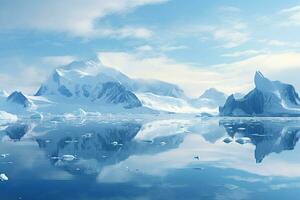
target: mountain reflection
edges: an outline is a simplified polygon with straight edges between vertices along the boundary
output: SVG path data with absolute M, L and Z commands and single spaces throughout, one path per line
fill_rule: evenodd
M 41 149 L 46 153 L 53 165 L 60 167 L 72 173 L 98 174 L 104 166 L 116 164 L 126 159 L 132 155 L 147 154 L 153 154 L 165 151 L 169 149 L 176 148 L 183 140 L 183 135 L 177 134 L 164 137 L 157 137 L 150 140 L 141 140 L 135 138 L 141 129 L 142 125 L 138 123 L 134 122 L 107 123 L 101 122 L 99 123 L 91 122 L 90 123 L 80 124 L 58 124 L 56 127 L 52 128 L 45 134 L 36 138 L 36 141 Z M 70 157 L 71 160 L 66 160 L 62 159 L 67 155 L 71 155 L 75 158 Z
M 224 127 L 228 135 L 234 140 L 240 143 L 238 138 L 248 139 L 255 147 L 255 158 L 257 163 L 261 163 L 265 157 L 272 153 L 279 153 L 286 150 L 293 150 L 300 137 L 300 125 L 295 121 L 280 121 L 264 120 L 260 121 L 251 119 L 253 120 L 221 120 L 220 125 Z
M 4 132 L 10 139 L 15 140 L 20 140 L 28 131 L 29 133 L 30 127 L 30 125 L 28 124 L 23 123 L 19 124 L 20 123 L 17 123 L 9 125 L 5 130 L 4 128 Z

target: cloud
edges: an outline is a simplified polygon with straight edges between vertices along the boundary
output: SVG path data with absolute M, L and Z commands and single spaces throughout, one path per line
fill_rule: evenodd
M 136 48 L 136 50 L 141 51 L 152 51 L 153 49 L 153 47 L 149 45 L 142 45 L 144 46 L 140 46 Z
M 270 46 L 277 47 L 285 47 L 294 48 L 298 48 L 300 47 L 300 43 L 298 42 L 290 42 L 281 40 L 271 39 L 263 39 L 265 40 L 260 40 L 260 42 L 266 44 Z
M 85 1 L 79 0 L 54 0 L 48 1 L 30 0 L 26 1 L 20 0 L 5 0 L 1 2 L 0 11 L 0 25 L 2 29 L 30 29 L 44 31 L 51 31 L 67 33 L 74 36 L 87 37 L 101 37 L 108 36 L 122 38 L 126 37 L 147 38 L 151 35 L 151 31 L 145 28 L 136 26 L 110 27 L 97 27 L 96 24 L 97 20 L 102 19 L 108 15 L 124 13 L 143 5 L 162 3 L 166 2 L 168 0 L 89 0 Z
M 187 93 L 187 95 L 195 97 L 200 95 L 206 88 L 214 87 L 223 91 L 229 94 L 237 92 L 246 92 L 253 88 L 253 77 L 256 70 L 260 70 L 269 78 L 275 80 L 280 80 L 294 85 L 300 89 L 300 81 L 297 75 L 300 68 L 300 53 L 296 52 L 282 53 L 264 53 L 239 61 L 209 66 L 197 66 L 185 63 L 179 63 L 172 59 L 165 56 L 148 57 L 137 54 L 121 52 L 100 52 L 99 56 L 103 63 L 108 66 L 113 67 L 130 76 L 136 78 L 157 79 L 166 81 L 180 85 Z
M 281 25 L 288 26 L 299 26 L 300 24 L 300 5 L 298 5 L 296 6 L 284 9 L 283 9 L 278 13 L 281 15 L 285 16 L 286 18 L 281 24 Z
M 266 51 L 262 50 L 256 50 L 250 49 L 252 50 L 238 51 L 230 53 L 223 54 L 222 56 L 225 57 L 238 57 L 249 56 L 253 56 L 259 54 L 266 53 Z
M 72 56 L 45 56 L 47 57 L 42 57 L 41 59 L 44 63 L 55 66 L 64 65 L 65 65 L 72 62 L 72 61 L 76 60 L 76 57 Z
M 18 57 L 8 58 L 4 61 L 2 60 L 3 71 L 0 71 L 0 90 L 4 89 L 10 92 L 17 90 L 22 91 L 28 94 L 33 94 L 38 88 L 42 82 L 46 80 L 53 69 L 59 66 L 64 65 L 76 60 L 76 57 L 72 56 L 45 56 L 47 57 L 42 57 L 31 61 L 31 64 L 27 64 L 24 59 Z
M 169 51 L 173 51 L 187 49 L 188 47 L 184 45 L 177 45 L 171 46 L 165 45 L 167 46 L 163 46 L 159 49 L 161 49 L 161 51 L 165 51 L 165 52 Z
M 235 29 L 229 29 L 223 28 L 221 29 L 217 29 L 212 32 L 213 36 L 216 40 L 223 41 L 224 43 L 222 46 L 226 48 L 231 48 L 239 46 L 243 44 L 249 40 L 250 38 L 248 33 Z
M 184 26 L 181 30 L 177 30 L 175 31 L 180 32 L 179 35 L 187 37 L 194 37 L 202 39 L 204 38 L 204 41 L 211 40 L 213 40 L 221 44 L 220 46 L 224 48 L 232 48 L 240 46 L 244 44 L 250 40 L 251 39 L 250 34 L 247 28 L 247 24 L 240 21 L 229 19 L 231 20 L 225 20 L 219 25 L 195 25 L 195 24 Z
M 217 9 L 222 12 L 237 13 L 241 12 L 241 9 L 237 7 L 233 6 L 221 6 Z

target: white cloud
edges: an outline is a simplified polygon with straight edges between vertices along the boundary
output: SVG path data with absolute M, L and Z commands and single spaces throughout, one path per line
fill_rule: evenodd
M 281 10 L 279 13 L 279 14 L 284 16 L 286 17 L 281 24 L 285 26 L 291 26 L 289 25 L 295 26 L 299 26 L 300 24 L 300 6 L 298 5 L 296 6 Z
M 249 40 L 250 38 L 248 33 L 235 29 L 225 29 L 221 28 L 223 29 L 217 29 L 213 31 L 213 36 L 216 40 L 223 41 L 224 43 L 222 46 L 226 48 L 231 48 L 239 46 L 243 44 Z
M 171 46 L 165 45 L 167 46 L 163 46 L 159 49 L 161 49 L 161 51 L 166 51 L 164 52 L 170 51 L 174 51 L 178 50 L 187 49 L 188 47 L 184 45 Z
M 21 68 L 17 70 L 15 70 L 19 72 L 15 74 L 1 74 L 0 72 L 0 85 L 4 88 L 0 88 L 0 89 L 4 89 L 9 92 L 15 91 L 16 90 L 24 92 L 28 94 L 28 93 L 32 94 L 33 92 L 37 90 L 37 88 L 48 74 L 43 70 L 33 67 L 29 67 L 25 68 Z
M 64 32 L 75 36 L 90 37 L 100 37 L 107 36 L 124 38 L 125 37 L 147 38 L 151 35 L 151 31 L 142 27 L 135 27 L 127 26 L 115 28 L 108 27 L 95 27 L 95 21 L 112 14 L 117 14 L 127 12 L 137 7 L 149 4 L 163 3 L 168 0 L 88 0 L 84 1 L 80 0 L 63 0 L 65 1 L 57 0 L 46 1 L 30 0 L 26 1 L 20 0 L 6 0 L 1 2 L 0 11 L 0 26 L 4 29 L 32 29 L 46 31 Z
M 140 46 L 136 48 L 136 50 L 141 51 L 152 51 L 153 49 L 153 47 L 149 45 L 142 45 L 144 46 Z
M 9 66 L 10 70 L 0 71 L 0 90 L 4 89 L 10 92 L 17 90 L 24 92 L 28 94 L 32 94 L 36 92 L 41 83 L 46 80 L 53 69 L 59 66 L 64 65 L 76 60 L 76 57 L 72 56 L 48 56 L 33 60 L 32 59 L 32 64 L 29 65 L 25 63 L 23 59 L 14 57 L 15 58 L 9 58 L 9 62 L 2 65 Z
M 220 6 L 218 9 L 219 11 L 224 12 L 237 13 L 241 12 L 241 9 L 237 7 L 233 6 Z
M 65 65 L 72 62 L 72 61 L 76 60 L 76 57 L 72 56 L 45 56 L 47 57 L 43 57 L 42 60 L 44 63 L 55 66 Z
M 266 53 L 266 51 L 264 50 L 256 50 L 250 49 L 252 50 L 238 51 L 230 53 L 223 54 L 222 56 L 225 57 L 238 57 L 247 56 L 251 56 L 259 54 Z
M 196 24 L 185 26 L 181 29 L 183 30 L 176 30 L 179 34 L 183 36 L 194 37 L 202 39 L 204 38 L 204 41 L 209 40 L 213 40 L 219 42 L 221 47 L 228 48 L 232 48 L 237 47 L 247 42 L 251 39 L 250 34 L 247 28 L 247 24 L 240 21 L 238 21 L 230 19 L 231 20 L 224 20 L 222 24 L 220 25 L 194 25 Z
M 142 57 L 139 55 L 120 52 L 102 52 L 98 54 L 104 64 L 115 68 L 134 78 L 149 78 L 162 80 L 174 83 L 179 85 L 191 96 L 199 96 L 206 88 L 214 87 L 223 91 L 229 94 L 236 92 L 245 92 L 253 88 L 253 77 L 256 70 L 262 71 L 265 75 L 271 79 L 278 80 L 292 84 L 300 89 L 300 81 L 297 75 L 300 69 L 300 53 L 296 52 L 271 54 L 261 54 L 236 62 L 229 63 L 210 66 L 195 66 L 184 63 L 179 63 L 165 56 L 155 57 Z
M 271 39 L 266 39 L 262 40 L 258 40 L 262 43 L 266 44 L 270 46 L 279 47 L 297 48 L 299 48 L 300 47 L 300 43 L 298 42 L 290 42 L 281 40 Z

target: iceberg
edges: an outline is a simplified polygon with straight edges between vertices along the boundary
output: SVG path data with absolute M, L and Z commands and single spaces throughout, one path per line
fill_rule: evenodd
M 300 116 L 300 100 L 298 95 L 295 89 L 292 85 L 283 83 L 279 81 L 272 81 L 263 76 L 261 72 L 257 71 L 254 78 L 255 88 L 242 98 L 241 99 L 237 99 L 232 95 L 228 97 L 224 105 L 225 106 L 220 107 L 219 110 L 221 116 Z
M 6 174 L 2 173 L 0 175 L 0 180 L 3 181 L 8 181 L 8 176 L 7 178 Z

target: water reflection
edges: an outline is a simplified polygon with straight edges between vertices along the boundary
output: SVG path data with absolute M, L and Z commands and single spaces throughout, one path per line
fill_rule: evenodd
M 290 198 L 300 195 L 299 189 L 300 185 L 300 161 L 298 157 L 300 150 L 297 145 L 300 135 L 300 124 L 298 120 L 276 119 L 223 119 L 213 118 L 204 120 L 191 118 L 140 122 L 134 121 L 96 121 L 92 120 L 78 121 L 26 121 L 10 124 L 0 127 L 0 173 L 5 173 L 10 179 L 4 183 L 0 182 L 3 187 L 2 195 L 3 199 L 18 199 L 21 195 L 23 199 L 52 199 L 84 199 L 207 199 L 275 199 Z
M 234 140 L 241 143 L 249 141 L 255 146 L 255 158 L 257 163 L 261 163 L 265 157 L 272 153 L 279 153 L 286 150 L 293 150 L 300 137 L 300 124 L 296 121 L 281 121 L 263 120 L 265 121 L 247 120 L 240 121 L 232 120 L 223 120 L 219 122 L 225 129 L 228 135 Z M 248 140 L 244 138 L 250 139 Z
M 181 135 L 176 135 L 165 137 L 158 137 L 151 140 L 134 140 L 142 126 L 141 124 L 132 122 L 118 123 L 99 123 L 89 122 L 79 126 L 76 124 L 59 124 L 42 136 L 35 137 L 40 148 L 45 151 L 47 156 L 53 165 L 63 168 L 68 171 L 74 173 L 96 174 L 100 172 L 103 167 L 107 165 L 112 165 L 120 162 L 135 154 L 152 154 L 164 151 L 168 149 L 175 148 L 182 142 L 183 138 Z M 73 155 L 75 158 L 63 159 L 65 155 Z

